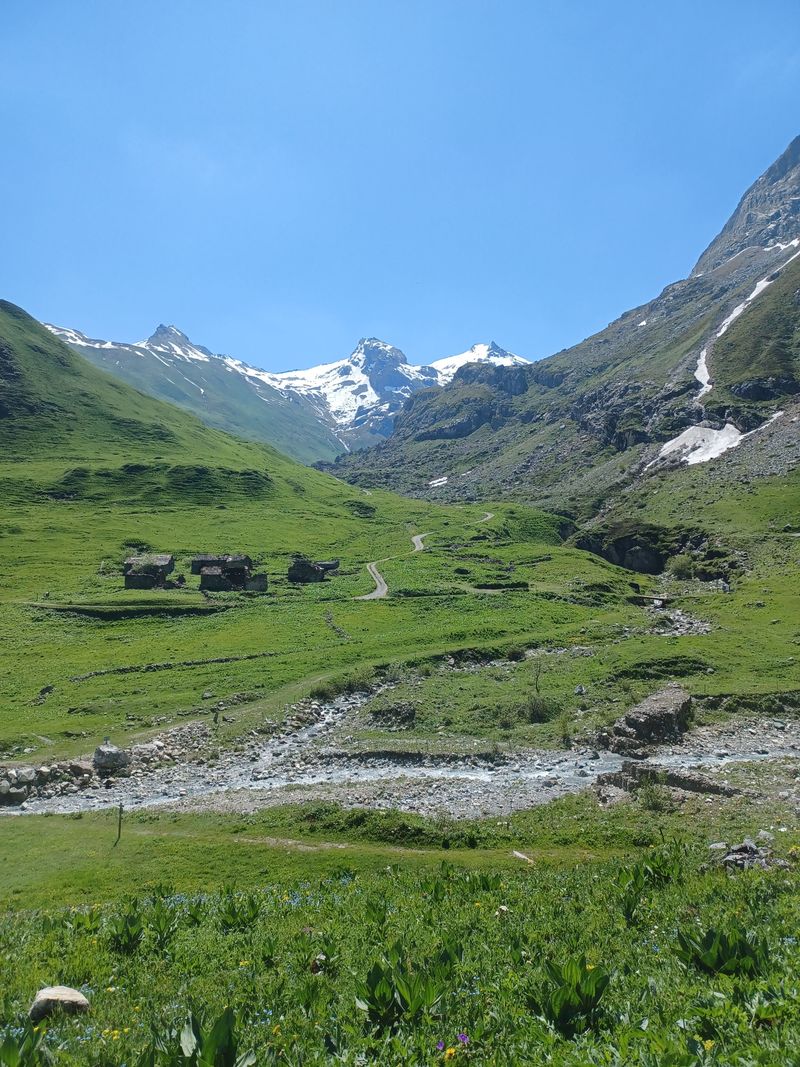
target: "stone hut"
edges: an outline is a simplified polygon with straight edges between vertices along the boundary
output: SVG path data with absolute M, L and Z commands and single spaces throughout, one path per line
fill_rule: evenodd
M 204 566 L 200 573 L 200 589 L 207 591 L 231 591 L 234 587 L 232 582 L 220 566 Z
M 268 582 L 267 575 L 262 573 L 251 576 L 245 583 L 245 590 L 249 592 L 267 592 Z
M 193 558 L 190 572 L 194 575 L 200 575 L 205 567 L 220 567 L 223 571 L 230 570 L 251 570 L 253 565 L 252 559 L 248 556 L 243 554 L 199 554 Z
M 253 560 L 245 554 L 234 554 L 216 555 L 205 554 L 194 557 L 191 568 L 193 574 L 200 574 L 200 589 L 204 591 L 240 591 L 267 592 L 267 576 L 263 574 L 252 575 Z
M 125 579 L 125 589 L 144 589 L 163 588 L 169 574 L 174 570 L 175 564 L 174 556 L 167 554 L 148 554 L 150 555 L 133 556 L 126 559 L 123 565 L 123 572 Z

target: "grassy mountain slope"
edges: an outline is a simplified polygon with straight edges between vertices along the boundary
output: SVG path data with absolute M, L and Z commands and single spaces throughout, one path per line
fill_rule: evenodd
M 514 497 L 580 517 L 592 514 L 635 476 L 642 460 L 658 452 L 656 447 L 705 417 L 697 399 L 699 385 L 694 375 L 701 349 L 708 344 L 725 315 L 752 292 L 753 280 L 770 269 L 744 270 L 740 262 L 732 279 L 705 276 L 682 283 L 650 304 L 628 313 L 596 336 L 571 349 L 526 368 L 500 369 L 489 374 L 478 368 L 465 368 L 444 391 L 424 391 L 410 400 L 385 446 L 339 459 L 328 469 L 361 486 L 391 486 L 407 492 L 439 499 L 471 499 L 486 495 Z M 759 424 L 783 396 L 794 392 L 792 369 L 787 370 L 787 330 L 791 333 L 800 265 L 789 265 L 783 278 L 752 304 L 709 353 L 714 390 L 705 401 L 705 411 L 717 418 L 730 418 L 746 431 Z M 748 392 L 736 396 L 737 381 L 775 376 L 776 343 L 743 342 L 744 331 L 760 338 L 762 305 L 766 314 L 780 305 L 784 307 L 782 378 L 766 396 L 776 403 L 752 405 Z M 430 488 L 428 482 L 445 477 L 446 484 Z
M 318 687 L 365 684 L 377 667 L 439 660 L 455 650 L 485 656 L 515 647 L 596 645 L 590 672 L 596 686 L 591 722 L 616 714 L 620 677 L 636 678 L 624 699 L 649 691 L 648 664 L 665 656 L 664 638 L 652 632 L 650 618 L 632 599 L 632 579 L 647 589 L 651 579 L 623 571 L 598 556 L 565 544 L 562 521 L 521 504 L 437 505 L 355 488 L 258 446 L 207 429 L 193 418 L 114 382 L 62 347 L 25 314 L 5 306 L 0 324 L 6 379 L 17 383 L 5 396 L 0 480 L 5 504 L 0 522 L 0 743 L 7 755 L 39 759 L 88 751 L 104 733 L 121 740 L 209 714 L 204 691 L 231 702 L 221 736 L 233 736 L 284 714 L 286 705 Z M 723 623 L 713 641 L 690 636 L 668 670 L 698 692 L 765 692 L 786 687 L 794 632 L 784 566 L 759 569 L 728 597 L 689 590 L 692 612 L 719 613 Z M 267 596 L 200 595 L 192 578 L 180 591 L 124 591 L 120 567 L 124 556 L 141 547 L 175 552 L 180 573 L 197 551 L 245 550 L 270 574 Z M 523 671 L 493 682 L 491 695 L 453 675 L 445 698 L 431 690 L 434 737 L 461 747 L 475 734 L 474 707 L 489 705 L 498 715 L 478 732 L 552 745 L 554 724 L 529 725 L 516 714 L 530 681 Z M 317 558 L 341 558 L 340 574 L 322 585 L 296 588 L 286 581 L 286 566 L 296 550 Z M 560 709 L 587 725 L 575 687 L 586 680 L 588 669 L 580 658 L 561 666 L 549 684 Z M 354 599 L 373 588 L 364 564 L 377 559 L 391 595 L 373 603 Z M 766 630 L 742 606 L 761 597 L 784 622 Z M 413 552 L 411 535 L 426 532 L 425 551 Z M 762 538 L 762 519 L 754 516 L 753 537 Z
M 294 462 L 263 446 L 242 442 L 205 427 L 192 417 L 112 380 L 62 345 L 25 313 L 6 303 L 0 311 L 5 406 L 0 424 L 0 481 L 5 505 L 0 525 L 0 634 L 5 668 L 0 676 L 0 736 L 8 745 L 83 752 L 105 732 L 119 737 L 203 713 L 202 691 L 244 695 L 236 722 L 253 722 L 324 681 L 383 662 L 541 637 L 587 623 L 592 612 L 591 597 L 552 598 L 553 588 L 592 586 L 609 570 L 602 560 L 561 546 L 560 521 L 527 508 L 499 507 L 488 529 L 481 521 L 484 508 L 442 508 L 378 492 L 368 494 Z M 183 572 L 196 551 L 242 550 L 251 554 L 270 575 L 270 593 L 253 599 L 228 593 L 204 599 L 191 578 L 183 591 L 125 592 L 120 569 L 125 554 L 144 547 L 174 552 Z M 286 581 L 286 566 L 297 550 L 316 558 L 341 558 L 341 573 L 323 586 L 296 588 Z M 389 582 L 391 596 L 372 603 L 351 599 L 373 588 L 364 564 L 377 558 Z M 507 578 L 509 567 L 522 581 L 500 598 L 480 593 L 479 585 Z M 430 531 L 431 553 L 413 553 L 411 534 Z M 555 553 L 555 560 L 537 574 L 537 544 Z M 618 620 L 632 609 L 614 604 L 600 614 Z M 623 592 L 628 579 L 620 573 L 612 583 Z M 145 669 L 166 662 L 166 673 Z
M 308 404 L 299 398 L 287 398 L 265 383 L 259 381 L 257 389 L 219 358 L 207 353 L 207 358 L 188 360 L 175 355 L 164 345 L 159 353 L 142 346 L 117 344 L 110 347 L 65 330 L 66 338 L 80 339 L 86 343 L 72 343 L 76 351 L 96 366 L 150 396 L 166 401 L 192 413 L 208 425 L 246 439 L 266 443 L 297 460 L 308 463 L 321 459 L 333 459 L 343 448 L 330 429 L 319 420 Z M 179 334 L 189 351 L 206 354 Z
M 716 381 L 710 398 L 715 404 L 770 401 L 800 392 L 800 259 L 796 259 L 713 346 L 713 364 Z

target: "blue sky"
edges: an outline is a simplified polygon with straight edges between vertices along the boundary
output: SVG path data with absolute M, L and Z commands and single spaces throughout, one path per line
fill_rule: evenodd
M 44 319 L 113 340 L 139 340 L 161 321 L 177 324 L 198 342 L 273 370 L 344 357 L 361 336 L 378 336 L 403 348 L 413 362 L 426 362 L 490 339 L 532 359 L 575 343 L 688 271 L 750 183 L 800 131 L 800 8 L 795 0 L 628 2 L 504 0 L 141 0 L 123 4 L 99 0 L 3 0 L 0 64 L 2 235 L 0 294 Z

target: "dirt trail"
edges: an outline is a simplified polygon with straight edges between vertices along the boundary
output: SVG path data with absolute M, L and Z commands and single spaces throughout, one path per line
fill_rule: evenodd
M 368 594 L 355 597 L 354 600 L 367 601 L 385 598 L 388 594 L 388 585 L 378 569 L 378 563 L 386 562 L 393 557 L 388 557 L 381 560 L 369 562 L 366 566 L 369 573 L 375 582 L 376 588 Z M 425 550 L 424 540 L 430 533 L 412 535 L 413 552 Z
M 494 516 L 495 513 L 488 511 L 477 521 L 481 523 L 490 521 Z
M 376 588 L 368 594 L 353 598 L 361 601 L 366 601 L 385 598 L 388 593 L 388 587 L 386 582 L 377 567 L 377 562 L 383 562 L 380 561 L 366 563 L 367 569 L 376 584 Z

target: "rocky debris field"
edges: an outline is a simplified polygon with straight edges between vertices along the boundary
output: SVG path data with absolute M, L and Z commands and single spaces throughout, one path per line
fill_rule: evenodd
M 369 693 L 343 695 L 327 702 L 308 700 L 293 705 L 281 729 L 255 730 L 235 748 L 217 748 L 210 727 L 198 723 L 181 726 L 124 753 L 109 744 L 99 746 L 92 759 L 55 764 L 47 768 L 0 768 L 0 787 L 6 812 L 32 813 L 88 811 L 121 804 L 128 808 L 163 806 L 197 810 L 246 811 L 288 802 L 332 800 L 348 807 L 365 806 L 456 817 L 504 816 L 595 786 L 600 800 L 618 799 L 648 779 L 678 791 L 728 796 L 743 792 L 761 796 L 781 769 L 780 799 L 800 808 L 800 720 L 793 716 L 785 719 L 737 719 L 688 731 L 692 699 L 680 686 L 668 685 L 626 713 L 599 739 L 597 748 L 587 746 L 565 750 L 523 749 L 512 751 L 425 752 L 405 749 L 355 750 L 348 732 L 375 696 L 395 687 L 388 683 Z
M 133 746 L 128 750 L 122 750 L 107 741 L 97 748 L 92 758 L 58 761 L 37 766 L 0 766 L 0 807 L 26 806 L 28 801 L 52 801 L 61 798 L 90 796 L 95 790 L 113 788 L 120 778 L 129 778 L 134 782 L 160 768 L 196 758 L 207 749 L 211 734 L 205 724 L 195 723 L 178 727 L 149 742 Z

